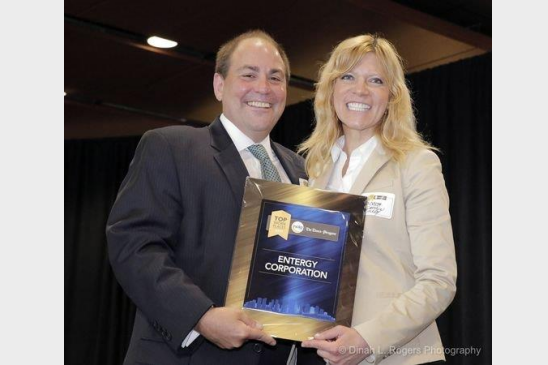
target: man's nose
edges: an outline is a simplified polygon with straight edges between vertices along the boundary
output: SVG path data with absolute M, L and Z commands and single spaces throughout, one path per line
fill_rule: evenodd
M 265 94 L 269 93 L 271 90 L 271 86 L 269 82 L 268 77 L 264 76 L 259 76 L 256 83 L 255 88 L 257 92 Z

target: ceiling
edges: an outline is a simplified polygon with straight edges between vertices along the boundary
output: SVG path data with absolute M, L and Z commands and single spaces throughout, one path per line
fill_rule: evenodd
M 65 139 L 99 138 L 142 134 L 146 130 L 172 124 L 208 124 L 222 111 L 213 94 L 212 81 L 215 53 L 221 44 L 236 35 L 250 29 L 260 28 L 265 30 L 284 46 L 291 62 L 292 78 L 288 92 L 288 105 L 312 98 L 318 69 L 338 42 L 348 37 L 369 32 L 379 33 L 394 43 L 406 63 L 407 71 L 411 73 L 491 51 L 491 1 L 444 1 L 434 0 L 412 1 L 370 0 L 278 0 L 274 2 L 193 0 L 180 1 L 166 0 L 65 0 L 64 50 L 65 84 Z M 177 41 L 179 46 L 170 50 L 160 50 L 146 45 L 145 39 L 152 34 Z

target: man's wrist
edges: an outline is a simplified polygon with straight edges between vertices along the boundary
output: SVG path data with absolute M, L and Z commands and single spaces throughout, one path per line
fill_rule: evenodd
M 211 305 L 204 313 L 200 318 L 194 328 L 194 331 L 201 333 L 203 332 L 201 329 L 202 323 L 203 325 L 203 320 L 215 306 L 213 305 Z

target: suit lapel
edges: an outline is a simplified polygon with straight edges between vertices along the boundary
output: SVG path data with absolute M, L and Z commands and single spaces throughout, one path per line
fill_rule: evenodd
M 315 188 L 321 189 L 325 189 L 333 172 L 334 166 L 334 164 L 331 158 L 330 158 L 328 163 L 323 173 L 316 179 L 314 181 L 312 185 Z
M 230 137 L 222 125 L 218 117 L 209 127 L 211 139 L 211 145 L 214 150 L 214 157 L 220 168 L 223 172 L 232 191 L 235 199 L 238 206 L 240 206 L 243 197 L 246 177 L 249 176 L 248 172 L 242 160 L 240 155 Z
M 363 167 L 356 179 L 349 192 L 351 194 L 360 195 L 380 168 L 390 160 L 390 155 L 384 150 L 382 146 L 379 141 L 379 143 Z
M 276 144 L 271 141 L 271 147 L 274 152 L 278 158 L 290 180 L 293 184 L 299 185 L 299 177 L 302 177 L 302 174 L 297 171 L 296 168 L 297 165 L 291 162 L 292 161 L 292 157 L 284 151 L 276 146 Z

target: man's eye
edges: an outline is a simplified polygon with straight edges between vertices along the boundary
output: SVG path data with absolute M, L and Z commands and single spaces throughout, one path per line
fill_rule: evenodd
M 272 81 L 279 82 L 283 81 L 283 79 L 281 77 L 277 76 L 272 76 L 271 79 Z
M 254 78 L 254 75 L 252 74 L 243 74 L 242 77 L 245 78 Z

